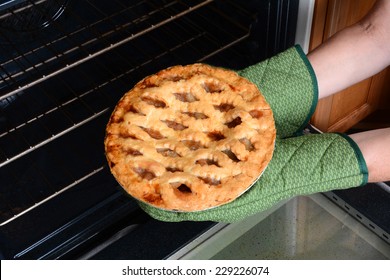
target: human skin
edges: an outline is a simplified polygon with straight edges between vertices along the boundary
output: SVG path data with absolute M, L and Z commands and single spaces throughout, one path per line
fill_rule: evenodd
M 308 54 L 308 58 L 311 63 L 317 78 L 319 93 L 319 99 L 324 98 L 346 88 L 379 72 L 390 65 L 390 0 L 378 0 L 374 5 L 370 12 L 361 20 L 357 23 L 338 32 L 323 44 Z M 364 132 L 350 135 L 359 147 L 365 159 L 369 173 L 368 182 L 390 181 L 390 128 Z

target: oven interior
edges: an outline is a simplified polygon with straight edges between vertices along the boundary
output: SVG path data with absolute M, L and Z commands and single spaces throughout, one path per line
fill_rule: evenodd
M 105 159 L 103 143 L 106 125 L 115 104 L 137 82 L 146 76 L 173 65 L 201 62 L 233 69 L 240 69 L 260 61 L 294 45 L 299 0 L 252 0 L 248 1 L 228 0 L 141 0 L 135 1 L 113 0 L 109 1 L 43 0 L 13 0 L 0 2 L 0 259 L 163 259 L 216 225 L 212 222 L 163 223 L 152 219 L 140 210 L 136 202 L 126 195 L 111 175 Z M 353 197 L 340 192 L 336 199 L 343 195 L 352 209 Z M 379 222 L 388 226 L 388 218 Z
M 15 0 L 0 2 L 0 212 L 0 258 L 13 259 L 35 259 L 76 258 L 90 256 L 92 248 L 103 248 L 107 242 L 131 234 L 133 242 L 128 246 L 126 254 L 116 255 L 117 258 L 162 258 L 194 236 L 212 226 L 212 222 L 168 224 L 152 220 L 139 209 L 136 203 L 125 194 L 112 177 L 106 164 L 103 146 L 106 124 L 115 105 L 122 95 L 145 76 L 172 65 L 202 62 L 233 69 L 241 69 L 294 45 L 298 1 L 259 1 L 165 0 L 161 1 L 149 0 L 131 1 Z

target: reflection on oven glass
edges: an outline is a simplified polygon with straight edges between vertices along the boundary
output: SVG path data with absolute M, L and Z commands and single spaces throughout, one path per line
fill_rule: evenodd
M 345 225 L 347 219 L 354 219 L 345 214 L 344 221 L 341 221 L 318 204 L 309 197 L 299 197 L 290 201 L 274 212 L 256 225 L 213 257 L 213 259 L 385 259 L 389 258 L 372 246 L 370 240 L 357 233 L 352 229 Z

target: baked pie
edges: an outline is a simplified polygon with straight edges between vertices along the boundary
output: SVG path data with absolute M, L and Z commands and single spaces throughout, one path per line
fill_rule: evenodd
M 106 129 L 105 147 L 106 155 L 111 171 L 118 182 L 130 195 L 143 202 L 165 210 L 188 211 L 204 210 L 230 202 L 246 191 L 260 176 L 271 159 L 273 152 L 276 133 L 273 116 L 271 109 L 256 86 L 233 71 L 198 63 L 185 66 L 175 66 L 161 71 L 142 80 L 121 98 L 113 112 Z

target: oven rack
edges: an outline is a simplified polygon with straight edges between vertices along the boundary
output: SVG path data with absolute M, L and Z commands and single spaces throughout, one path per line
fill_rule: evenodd
M 107 81 L 94 85 L 93 88 L 83 92 L 76 92 L 69 86 L 67 82 L 62 80 L 60 76 L 55 83 L 69 89 L 69 92 L 73 92 L 72 97 L 64 102 L 59 102 L 51 97 L 49 91 L 44 87 L 37 85 L 37 89 L 45 94 L 41 94 L 40 98 L 51 99 L 47 103 L 55 104 L 44 111 L 40 112 L 32 117 L 18 123 L 9 125 L 9 129 L 0 132 L 0 138 L 5 138 L 10 137 L 12 140 L 12 134 L 20 131 L 36 124 L 40 127 L 44 127 L 47 131 L 43 135 L 47 134 L 50 136 L 39 142 L 29 140 L 24 136 L 16 138 L 26 140 L 20 145 L 27 147 L 21 151 L 12 152 L 9 148 L 8 151 L 0 151 L 0 167 L 18 158 L 35 149 L 40 147 L 46 143 L 55 139 L 70 130 L 80 126 L 108 110 L 107 107 L 100 110 L 95 110 L 88 105 L 88 103 L 83 100 L 94 94 L 96 90 L 101 88 L 114 81 L 122 78 L 131 74 L 135 71 L 149 64 L 163 56 L 174 53 L 178 49 L 185 46 L 190 45 L 196 40 L 202 39 L 202 37 L 209 37 L 206 39 L 210 40 L 209 35 L 202 31 L 177 45 L 165 50 L 161 50 L 155 57 L 149 58 L 133 66 L 118 74 L 114 75 Z M 68 124 L 66 128 L 55 134 L 43 125 L 39 121 L 49 116 L 57 114 L 57 112 L 61 112 L 68 120 Z M 85 111 L 89 113 L 84 119 L 75 122 L 65 109 L 72 106 L 85 107 Z M 247 37 L 249 33 L 244 33 L 240 38 L 227 43 L 223 47 L 219 46 L 214 50 L 208 51 L 206 55 L 201 54 L 197 61 L 202 61 Z M 85 63 L 88 59 L 83 58 L 82 61 L 78 61 L 59 70 L 54 73 L 47 75 L 25 86 L 31 87 L 36 84 L 51 78 L 55 75 L 62 71 L 66 71 L 70 67 L 74 67 L 78 64 Z M 2 107 L 8 107 L 8 104 L 13 102 L 13 99 L 18 97 L 15 92 L 10 92 L 8 97 L 3 97 Z M 110 52 L 115 47 L 111 46 L 103 51 Z M 24 94 L 25 89 L 18 90 L 20 96 Z M 81 77 L 88 78 L 86 73 L 80 73 Z M 27 107 L 31 106 L 30 100 L 25 102 Z M 137 47 L 136 52 L 143 52 Z M 6 143 L 10 140 L 4 140 Z
M 0 167 L 5 165 L 33 150 L 42 146 L 67 132 L 80 126 L 110 109 L 108 107 L 96 109 L 91 107 L 85 100 L 99 89 L 114 81 L 130 75 L 139 69 L 166 55 L 170 55 L 182 47 L 189 46 L 195 41 L 205 38 L 209 41 L 216 41 L 216 38 L 211 38 L 205 31 L 199 30 L 198 33 L 177 45 L 166 49 L 161 46 L 160 52 L 153 57 L 146 57 L 145 60 L 132 65 L 127 69 L 112 76 L 107 80 L 96 83 L 90 88 L 83 92 L 73 90 L 68 81 L 64 81 L 60 76 L 56 81 L 56 85 L 65 87 L 72 93 L 68 100 L 62 101 L 53 100 L 49 89 L 38 84 L 47 80 L 59 74 L 98 56 L 111 51 L 123 44 L 136 38 L 161 26 L 167 22 L 161 22 L 127 38 L 86 56 L 53 72 L 45 74 L 41 77 L 29 83 L 22 86 L 15 82 L 14 85 L 18 85 L 17 89 L 8 92 L 2 96 L 2 106 L 7 107 L 17 98 L 25 94 L 27 89 L 36 85 L 35 89 L 43 93 L 38 98 L 48 99 L 47 103 L 51 103 L 46 110 L 37 113 L 31 117 L 29 115 L 25 119 L 13 124 L 8 124 L 8 127 L 0 131 L 0 138 L 8 138 L 12 139 L 13 135 L 30 127 L 35 125 L 46 131 L 41 135 L 48 135 L 48 137 L 38 142 L 27 138 L 23 133 L 16 138 L 25 141 L 19 146 L 25 146 L 25 149 L 13 151 L 9 149 L 5 151 L 0 150 Z M 67 123 L 66 128 L 57 133 L 52 131 L 45 125 L 41 123 L 43 119 L 56 114 L 64 115 Z M 55 58 L 50 58 L 29 67 L 23 71 L 15 73 L 13 77 L 6 71 L 5 72 L 7 77 L 3 82 L 7 82 L 7 78 L 12 80 L 17 76 L 28 74 L 33 70 L 40 73 L 39 67 L 43 67 L 47 62 L 70 54 L 74 48 L 63 53 L 57 54 Z M 200 54 L 196 55 L 198 61 L 203 61 L 208 58 L 249 36 L 247 29 L 239 39 L 235 39 L 226 43 L 224 46 L 219 46 L 212 50 L 208 50 L 206 54 Z M 72 119 L 66 108 L 74 106 L 82 107 L 86 114 L 85 118 L 76 121 Z M 44 48 L 40 47 L 23 54 L 18 54 L 13 63 L 20 59 L 24 59 L 28 60 L 26 57 Z M 1 65 L 2 69 L 6 69 L 11 60 L 7 61 Z M 31 97 L 25 102 L 26 108 L 31 106 Z M 80 73 L 81 77 L 88 79 L 88 73 Z M 142 54 L 142 48 L 136 47 L 135 51 Z M 204 5 L 211 1 L 205 1 L 198 5 L 200 6 Z M 158 44 L 158 39 L 152 39 L 152 43 Z M 168 20 L 177 20 L 174 15 Z M 186 13 L 195 8 L 189 7 Z M 84 49 L 83 44 L 77 48 Z M 127 59 L 121 56 L 117 59 Z M 2 141 L 9 143 L 8 139 Z M 166 33 L 168 38 L 171 34 Z M 194 51 L 200 51 L 195 48 Z M 192 27 L 195 29 L 200 27 Z
M 57 29 L 63 35 L 49 41 L 43 39 L 34 49 L 24 50 L 11 39 L 7 33 L 3 33 L 2 39 L 2 46 L 6 45 L 16 51 L 12 57 L 4 56 L 1 62 L 2 82 L 8 85 L 9 90 L 0 98 L 5 98 L 45 80 L 50 77 L 69 69 L 134 39 L 182 16 L 214 1 L 206 0 L 198 3 L 193 7 L 179 1 L 171 1 L 161 7 L 150 5 L 153 1 L 142 1 L 127 7 L 121 5 L 117 13 L 106 16 L 103 11 L 92 2 L 88 1 L 89 5 L 89 10 L 94 9 L 104 17 L 95 19 L 92 23 L 84 23 L 79 25 L 76 30 L 66 31 L 61 23 L 52 22 L 52 27 Z M 142 5 L 150 6 L 143 16 L 135 15 L 133 10 Z M 18 17 L 16 12 L 10 11 L 0 16 L 0 20 L 4 21 L 8 18 Z M 71 20 L 85 21 L 75 12 Z M 37 4 L 32 2 L 29 6 L 43 13 Z M 95 46 L 98 41 L 100 46 Z M 175 6 L 173 12 L 171 6 Z M 72 55 L 76 57 L 71 59 Z
M 93 123 L 97 123 L 103 127 L 120 96 L 136 82 L 146 75 L 171 65 L 173 61 L 184 64 L 199 61 L 206 61 L 226 50 L 230 52 L 226 59 L 240 55 L 231 48 L 250 36 L 250 26 L 244 26 L 251 15 L 232 2 L 235 13 L 234 17 L 240 17 L 240 21 L 234 20 L 214 5 L 210 5 L 213 1 L 159 1 L 141 1 L 132 6 L 126 7 L 118 1 L 110 1 L 113 6 L 117 5 L 118 12 L 108 15 L 92 1 L 70 1 L 63 15 L 44 30 L 44 34 L 38 34 L 39 43 L 27 41 L 20 46 L 19 41 L 25 35 L 16 35 L 12 39 L 7 32 L 0 32 L 1 85 L 0 109 L 0 177 L 7 176 L 1 191 L 0 225 L 7 224 L 100 172 L 105 172 L 105 162 L 103 157 L 99 157 L 95 160 L 86 160 L 87 155 L 72 155 L 69 160 L 83 162 L 85 166 L 71 167 L 61 159 L 54 147 L 59 147 L 69 135 Z M 64 35 L 64 27 L 67 21 L 82 21 L 81 16 L 73 13 L 72 5 L 86 5 L 99 16 L 92 21 L 77 25 L 77 29 Z M 48 177 L 46 167 L 36 163 L 36 157 L 42 157 L 42 148 L 50 151 L 47 162 L 62 166 L 56 175 L 65 178 L 59 183 Z M 21 183 L 26 178 L 19 178 L 13 171 L 21 168 L 31 169 L 29 178 L 39 186 L 36 192 L 31 185 Z M 142 10 L 146 15 L 133 19 L 125 13 L 133 14 L 135 9 L 140 9 L 143 4 L 148 5 L 149 10 Z M 16 192 L 20 192 L 24 198 L 20 201 L 9 203 L 7 198 Z M 224 26 L 217 26 L 207 15 L 211 14 L 224 22 Z M 103 136 L 89 145 L 104 154 L 99 146 Z M 108 22 L 111 30 L 99 30 L 99 24 Z M 67 45 L 67 49 L 57 51 L 61 45 Z M 213 24 L 212 33 L 206 27 Z M 85 141 L 86 135 L 80 135 L 81 141 Z M 15 15 L 11 10 L 4 15 Z M 77 36 L 83 37 L 84 41 L 80 41 Z M 34 1 L 27 1 L 34 7 Z M 91 147 L 89 154 L 94 153 Z

